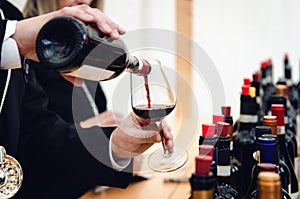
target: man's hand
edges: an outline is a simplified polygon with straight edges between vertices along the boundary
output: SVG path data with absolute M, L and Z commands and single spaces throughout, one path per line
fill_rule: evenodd
M 20 54 L 28 58 L 33 60 L 38 61 L 35 49 L 37 35 L 43 25 L 50 20 L 56 17 L 61 16 L 67 16 L 74 17 L 82 21 L 86 22 L 95 23 L 100 30 L 104 33 L 109 35 L 114 39 L 118 38 L 120 34 L 124 34 L 125 30 L 105 15 L 99 10 L 95 8 L 92 8 L 86 5 L 77 5 L 79 6 L 67 7 L 63 8 L 63 9 L 46 14 L 31 18 L 27 19 L 17 22 L 16 31 L 12 37 L 17 43 L 19 50 Z
M 162 139 L 159 131 L 162 131 L 162 135 L 164 136 L 166 145 L 169 153 L 172 153 L 174 149 L 173 138 L 170 127 L 168 126 L 166 122 L 162 121 L 161 127 L 158 127 L 156 123 L 151 122 L 146 125 L 144 125 L 148 122 L 144 122 L 142 126 L 137 119 L 138 117 L 132 113 L 126 118 L 126 119 L 122 121 L 118 128 L 113 131 L 111 138 L 112 146 L 112 150 L 115 158 L 131 158 L 137 156 L 145 151 L 155 143 L 161 142 Z

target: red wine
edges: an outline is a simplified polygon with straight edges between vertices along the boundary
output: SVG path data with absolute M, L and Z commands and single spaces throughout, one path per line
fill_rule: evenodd
M 167 115 L 172 112 L 175 107 L 175 105 L 154 104 L 152 104 L 150 108 L 145 104 L 141 105 L 140 105 L 133 107 L 133 112 L 138 116 L 145 119 L 159 119 L 166 116 Z
M 151 108 L 151 102 L 150 93 L 148 81 L 148 77 L 146 74 L 144 77 L 145 85 L 144 83 L 146 91 L 146 96 L 148 104 L 148 108 Z

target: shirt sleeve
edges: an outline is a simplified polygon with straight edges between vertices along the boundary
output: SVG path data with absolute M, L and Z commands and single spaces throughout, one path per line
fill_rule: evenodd
M 123 158 L 125 159 L 119 159 L 115 160 L 114 156 L 113 158 L 112 149 L 112 142 L 111 140 L 113 139 L 110 139 L 109 142 L 109 155 L 112 166 L 115 170 L 120 171 L 121 171 L 128 167 L 131 161 L 131 159 Z
M 2 45 L 1 58 L 1 63 L 0 68 L 3 69 L 10 69 L 21 68 L 21 60 L 17 44 L 15 40 L 10 37 L 15 33 L 17 21 L 7 21 L 6 29 L 3 42 Z

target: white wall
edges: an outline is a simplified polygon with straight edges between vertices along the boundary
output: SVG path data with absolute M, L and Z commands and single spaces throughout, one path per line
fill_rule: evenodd
M 194 41 L 200 45 L 208 54 L 215 64 L 222 78 L 226 94 L 226 104 L 233 105 L 233 114 L 238 115 L 239 109 L 239 95 L 243 77 L 251 77 L 252 72 L 257 69 L 261 60 L 271 57 L 274 62 L 275 71 L 274 75 L 277 77 L 282 75 L 282 59 L 285 52 L 289 53 L 293 67 L 293 72 L 294 79 L 298 81 L 300 46 L 300 1 L 294 0 L 253 0 L 249 1 L 245 0 L 194 0 Z M 128 0 L 124 1 L 118 0 L 106 0 L 105 9 L 106 14 L 130 31 L 145 27 L 161 28 L 171 30 L 175 30 L 175 0 Z M 205 86 L 205 83 L 201 77 L 197 77 L 194 89 L 201 115 L 208 115 L 212 113 L 210 94 L 209 88 Z M 106 91 L 109 96 L 113 93 L 113 86 L 117 84 L 117 80 L 103 83 Z M 175 63 L 167 53 L 164 57 L 159 58 L 171 66 Z M 10 0 L 21 8 L 25 0 Z

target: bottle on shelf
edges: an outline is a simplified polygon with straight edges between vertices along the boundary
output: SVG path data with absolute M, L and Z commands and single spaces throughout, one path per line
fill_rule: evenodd
M 284 105 L 280 104 L 272 104 L 271 110 L 273 115 L 277 117 L 277 135 L 279 143 L 280 151 L 279 156 L 280 154 L 280 159 L 284 162 L 285 162 L 288 167 L 290 171 L 291 177 L 291 193 L 290 191 L 291 198 L 299 198 L 298 183 L 298 181 L 292 164 L 291 159 L 287 151 L 285 143 L 285 134 L 284 115 Z
M 208 155 L 200 155 L 196 157 L 196 168 L 195 173 L 193 173 L 189 181 L 191 186 L 192 192 L 190 199 L 213 199 L 214 197 L 214 190 L 216 182 L 215 179 L 214 175 L 210 171 L 210 166 L 212 161 L 212 157 Z
M 219 122 L 218 125 L 218 130 L 220 135 L 218 139 L 216 150 L 217 150 L 217 158 L 216 156 L 217 162 L 217 185 L 215 191 L 215 198 L 234 199 L 239 198 L 243 198 L 231 184 L 232 179 L 231 178 L 231 171 L 232 171 L 230 163 L 230 138 L 228 135 L 228 130 L 229 124 L 223 122 Z
M 289 199 L 291 198 L 287 192 L 281 188 L 281 184 L 280 177 L 277 173 L 273 172 L 265 171 L 263 171 L 258 174 L 258 178 L 257 185 L 258 189 L 253 192 L 250 197 L 250 199 Z
M 151 68 L 148 62 L 135 56 L 129 54 L 123 41 L 120 38 L 115 40 L 104 34 L 92 24 L 86 24 L 74 18 L 64 16 L 52 19 L 44 25 L 37 36 L 36 45 L 36 49 L 37 55 L 40 61 L 51 69 L 55 69 L 68 75 L 90 80 L 97 81 L 108 80 L 116 77 L 126 70 L 133 73 L 144 75 L 150 72 Z

